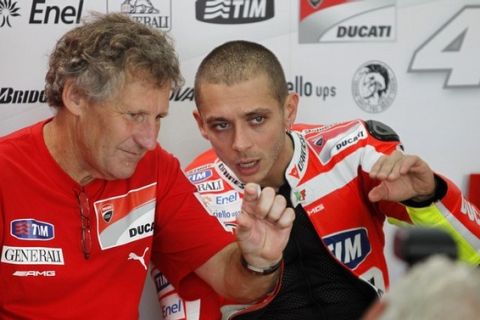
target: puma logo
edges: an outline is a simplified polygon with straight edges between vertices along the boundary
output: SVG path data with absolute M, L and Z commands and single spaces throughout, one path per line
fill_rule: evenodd
M 140 262 L 145 269 L 146 270 L 147 270 L 147 266 L 146 266 L 144 258 L 147 251 L 148 251 L 149 247 L 146 247 L 142 256 L 138 256 L 138 255 L 132 252 L 130 253 L 129 254 L 128 260 L 136 260 Z

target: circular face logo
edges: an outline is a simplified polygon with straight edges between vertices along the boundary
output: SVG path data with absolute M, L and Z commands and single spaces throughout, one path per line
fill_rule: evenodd
M 384 111 L 393 103 L 397 90 L 397 81 L 391 68 L 384 63 L 379 61 L 369 61 L 362 65 L 355 73 L 352 82 L 352 91 L 353 97 L 358 106 L 365 111 L 371 113 L 378 113 Z

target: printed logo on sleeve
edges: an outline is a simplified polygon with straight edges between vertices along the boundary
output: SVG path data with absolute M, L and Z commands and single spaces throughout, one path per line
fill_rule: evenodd
M 200 183 L 196 184 L 197 189 L 199 192 L 218 191 L 224 190 L 223 180 L 221 179 L 216 179 L 218 180 L 214 180 Z
M 335 150 L 331 153 L 336 154 L 347 148 L 352 145 L 356 144 L 359 140 L 367 139 L 368 135 L 366 131 L 363 127 L 358 127 L 360 128 L 357 128 L 353 131 L 348 133 L 348 134 L 335 144 Z
M 232 232 L 236 225 L 236 217 L 241 213 L 242 195 L 237 191 L 234 190 L 218 194 L 202 194 L 201 199 L 203 203 L 210 213 L 218 219 L 224 227 L 227 232 Z
M 11 225 L 10 232 L 12 236 L 18 239 L 25 240 L 44 240 L 42 241 L 50 240 L 54 238 L 54 228 L 53 224 L 33 219 L 19 219 L 11 221 Z
M 152 272 L 152 274 L 157 292 L 158 296 L 161 297 L 173 291 L 174 289 L 173 287 L 164 274 L 156 269 Z
M 223 206 L 231 205 L 241 201 L 240 195 L 239 192 L 235 191 L 228 191 L 214 196 L 214 205 Z
M 178 294 L 172 294 L 165 297 L 160 300 L 161 307 L 163 319 L 168 320 L 176 320 L 185 319 L 186 315 L 185 314 L 185 306 L 183 301 Z
M 309 145 L 315 152 L 315 153 L 323 165 L 328 164 L 333 157 L 349 147 L 359 142 L 360 141 L 368 138 L 368 134 L 363 125 L 359 122 L 352 122 L 350 123 L 342 124 L 330 129 L 308 137 L 307 141 Z
M 152 274 L 157 290 L 160 305 L 162 312 L 162 319 L 167 320 L 199 320 L 200 308 L 200 300 L 186 301 L 182 300 L 168 280 L 159 270 L 153 268 Z
M 217 166 L 219 171 L 230 185 L 235 188 L 238 189 L 243 190 L 244 186 L 244 183 L 240 181 L 226 165 L 222 162 L 218 162 Z
M 211 177 L 213 172 L 212 171 L 211 169 L 207 169 L 205 170 L 193 173 L 187 176 L 192 183 L 198 183 L 206 180 Z

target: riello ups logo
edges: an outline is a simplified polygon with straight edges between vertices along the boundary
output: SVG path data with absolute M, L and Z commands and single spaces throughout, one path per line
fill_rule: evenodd
M 196 19 L 203 22 L 218 24 L 241 24 L 258 22 L 268 20 L 274 16 L 274 0 L 225 0 L 221 1 L 217 0 L 196 0 Z
M 395 40 L 396 32 L 396 0 L 300 0 L 299 43 L 340 42 L 370 42 L 391 41 Z

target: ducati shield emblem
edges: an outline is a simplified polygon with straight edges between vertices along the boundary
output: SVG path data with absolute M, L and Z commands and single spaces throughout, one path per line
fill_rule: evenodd
M 323 0 L 309 0 L 309 4 L 314 8 L 316 8 L 320 5 Z
M 293 166 L 291 172 L 290 170 L 289 175 L 294 177 L 298 179 L 300 178 L 299 175 L 298 170 L 296 166 Z
M 109 203 L 108 203 L 104 205 L 101 210 L 102 217 L 106 223 L 110 222 L 114 212 L 113 209 L 113 205 Z

